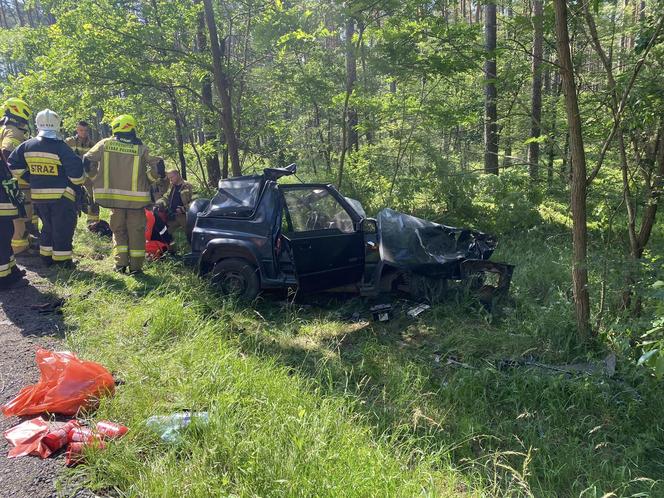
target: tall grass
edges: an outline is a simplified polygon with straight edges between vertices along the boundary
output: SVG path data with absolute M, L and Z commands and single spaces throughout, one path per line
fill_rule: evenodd
M 87 357 L 101 361 L 123 381 L 115 397 L 104 401 L 95 416 L 120 421 L 132 428 L 127 437 L 92 457 L 91 463 L 82 471 L 87 485 L 95 489 L 112 490 L 126 496 L 222 496 L 235 495 L 306 496 L 402 496 L 456 494 L 467 489 L 460 474 L 449 467 L 438 468 L 436 455 L 410 455 L 386 434 L 376 437 L 367 415 L 357 408 L 357 397 L 323 394 L 314 382 L 271 359 L 245 354 L 237 347 L 234 331 L 253 324 L 253 320 L 230 304 L 207 298 L 197 301 L 195 297 L 210 290 L 189 277 L 178 277 L 180 290 L 159 286 L 136 299 L 145 289 L 122 277 L 78 281 L 75 273 L 68 282 L 69 299 L 65 315 L 71 331 L 69 339 L 73 347 Z M 181 410 L 209 411 L 211 423 L 190 428 L 179 444 L 167 445 L 145 428 L 144 422 L 150 415 L 170 413 Z
M 122 382 L 115 397 L 104 401 L 95 416 L 129 424 L 131 431 L 124 439 L 95 454 L 72 474 L 90 488 L 121 496 L 533 496 L 663 495 L 664 449 L 661 417 L 664 407 L 661 386 L 620 360 L 617 378 L 563 375 L 532 368 L 499 369 L 500 359 L 531 357 L 550 363 L 598 360 L 607 352 L 597 343 L 586 349 L 575 345 L 570 303 L 566 239 L 557 233 L 536 231 L 504 242 L 497 257 L 517 264 L 513 290 L 514 302 L 500 313 L 489 314 L 467 297 L 453 295 L 415 320 L 401 316 L 385 324 L 347 320 L 354 311 L 366 315 L 366 302 L 319 297 L 311 308 L 297 303 L 287 306 L 268 295 L 249 308 L 220 298 L 203 282 L 175 263 L 152 264 L 143 280 L 112 274 L 110 260 L 93 260 L 93 255 L 109 248 L 90 235 L 79 234 L 77 251 L 82 258 L 81 268 L 58 282 L 59 291 L 69 296 L 64 311 L 70 345 L 83 356 L 103 362 Z M 177 445 L 165 444 L 143 424 L 150 415 L 200 409 L 211 413 L 211 423 L 192 426 Z

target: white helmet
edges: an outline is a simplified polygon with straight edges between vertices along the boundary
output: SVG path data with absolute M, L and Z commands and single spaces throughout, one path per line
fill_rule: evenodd
M 36 116 L 35 120 L 36 126 L 39 131 L 52 131 L 56 133 L 59 133 L 61 126 L 61 119 L 59 115 L 50 109 L 46 109 L 39 112 Z

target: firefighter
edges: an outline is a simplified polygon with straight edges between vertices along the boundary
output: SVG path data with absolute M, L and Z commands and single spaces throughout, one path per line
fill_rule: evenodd
M 65 139 L 65 143 L 70 146 L 77 156 L 82 158 L 95 144 L 90 135 L 89 123 L 82 120 L 77 123 L 75 135 Z M 87 224 L 98 222 L 100 218 L 99 205 L 94 202 L 94 195 L 93 182 L 91 178 L 86 177 L 85 186 L 90 199 L 87 211 Z
M 22 207 L 22 203 L 21 194 L 17 182 L 12 176 L 3 157 L 0 157 L 0 268 L 0 290 L 6 289 L 23 278 L 24 272 L 16 267 L 11 241 L 14 231 L 14 226 L 13 221 L 19 216 L 19 207 Z
M 12 151 L 29 137 L 28 123 L 33 112 L 23 100 L 16 98 L 10 98 L 3 103 L 4 116 L 0 122 L 0 147 L 3 160 L 7 160 Z M 24 197 L 25 217 L 16 217 L 13 222 L 14 232 L 11 243 L 14 254 L 19 254 L 29 249 L 29 234 L 37 235 L 37 218 L 32 207 L 29 184 L 23 180 L 19 180 L 19 187 Z
M 159 178 L 156 183 L 152 184 L 150 188 L 151 199 L 153 204 L 156 204 L 156 201 L 160 200 L 163 196 L 169 189 L 170 183 L 167 177 Z
M 102 206 L 111 209 L 110 226 L 113 233 L 113 247 L 116 271 L 123 273 L 127 271 L 134 275 L 142 273 L 142 268 L 145 257 L 145 233 L 146 218 L 143 208 L 151 203 L 150 184 L 165 176 L 165 165 L 161 158 L 150 156 L 148 149 L 136 135 L 136 120 L 130 115 L 121 115 L 112 120 L 111 125 L 113 136 L 99 141 L 84 157 L 85 167 L 88 175 L 94 178 L 95 200 Z
M 82 160 L 59 137 L 61 119 L 58 114 L 48 108 L 37 114 L 35 121 L 38 132 L 37 137 L 25 141 L 11 153 L 8 162 L 10 169 L 16 178 L 26 180 L 31 186 L 32 199 L 42 224 L 40 239 L 40 255 L 47 265 L 55 264 L 72 267 L 72 244 L 77 216 L 76 198 L 85 180 Z
M 184 180 L 177 169 L 171 169 L 165 172 L 170 182 L 170 186 L 167 192 L 157 201 L 156 205 L 162 210 L 166 212 L 168 229 L 172 234 L 178 229 L 184 229 L 186 224 L 186 212 L 192 200 L 193 193 L 193 189 L 192 185 Z

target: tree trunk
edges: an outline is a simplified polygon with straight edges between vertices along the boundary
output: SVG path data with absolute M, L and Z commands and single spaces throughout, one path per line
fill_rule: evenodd
M 625 288 L 622 295 L 622 309 L 627 310 L 631 308 L 631 300 L 633 292 L 633 286 L 636 280 L 636 271 L 637 261 L 642 251 L 639 247 L 639 243 L 638 236 L 636 232 L 636 202 L 632 197 L 630 185 L 629 173 L 629 169 L 623 131 L 622 127 L 618 128 L 617 135 L 619 150 L 621 173 L 623 185 L 623 198 L 627 213 L 627 223 L 629 242 L 629 249 L 630 262 L 626 270 L 625 279 Z
M 229 175 L 229 156 L 228 147 L 224 147 L 223 152 L 222 173 L 222 178 L 226 179 Z
M 209 112 L 214 112 L 211 77 L 206 75 L 201 84 L 201 104 L 209 111 L 203 115 L 203 123 L 204 129 L 201 135 L 200 143 L 203 144 L 208 141 L 217 141 L 217 134 L 215 130 L 219 123 L 213 123 L 209 118 Z M 211 187 L 216 188 L 221 177 L 221 170 L 219 158 L 219 148 L 218 144 L 213 154 L 206 154 L 205 158 L 208 180 Z M 205 21 L 204 12 L 198 13 L 196 38 L 197 50 L 200 52 L 207 50 L 207 39 L 205 31 Z M 195 0 L 195 4 L 200 4 L 200 0 Z
M 366 46 L 363 41 L 360 46 L 360 51 L 363 85 L 365 93 L 369 95 L 371 91 L 369 81 L 367 67 L 367 61 Z M 372 145 L 374 141 L 373 137 L 375 126 L 375 117 L 373 113 L 371 113 L 364 117 L 365 122 L 371 123 L 366 128 L 365 137 L 367 145 Z
M 586 196 L 587 192 L 586 161 L 576 89 L 570 47 L 566 0 L 554 0 L 556 42 L 564 96 L 570 139 L 571 163 L 572 174 L 571 185 L 571 204 L 573 228 L 573 250 L 572 273 L 576 319 L 578 336 L 581 342 L 586 341 L 592 332 L 590 326 L 590 303 L 588 287 L 587 254 L 587 227 Z
M 180 166 L 180 172 L 185 181 L 187 178 L 187 169 L 186 160 L 184 152 L 184 142 L 182 124 L 176 99 L 175 92 L 171 91 L 170 99 L 171 103 L 171 110 L 175 124 L 175 133 L 176 145 Z
M 355 54 L 362 40 L 362 31 L 360 34 L 356 46 L 353 44 L 354 26 L 355 20 L 351 17 L 346 24 L 346 58 L 347 70 L 346 89 L 342 115 L 343 119 L 342 132 L 341 149 L 337 182 L 337 188 L 341 190 L 346 154 L 354 147 L 356 151 L 358 144 L 357 125 L 357 115 L 354 109 L 350 110 L 350 100 L 353 90 L 356 78 L 356 61 Z M 352 51 L 352 56 L 349 63 L 349 55 Z
M 252 19 L 251 4 L 248 4 L 247 19 L 245 26 L 244 38 L 243 42 L 242 69 L 240 73 L 239 86 L 236 96 L 237 105 L 236 112 L 237 120 L 236 133 L 242 143 L 242 108 L 244 92 L 246 84 L 246 76 L 248 64 L 249 43 Z M 246 147 L 243 148 L 246 152 Z
M 485 148 L 484 159 L 484 165 L 485 173 L 498 174 L 499 170 L 498 159 L 498 149 L 499 143 L 497 117 L 497 93 L 495 81 L 496 77 L 496 57 L 495 53 L 496 47 L 497 28 L 496 23 L 496 4 L 490 0 L 485 6 L 485 44 L 486 58 L 484 66 L 485 80 L 485 112 L 484 135 Z
M 512 162 L 512 141 L 511 124 L 511 120 L 508 120 L 506 124 L 501 128 L 501 133 L 503 140 L 504 156 L 502 166 L 504 169 L 510 167 Z
M 542 90 L 541 62 L 543 54 L 543 0 L 533 0 L 533 17 L 532 21 L 534 30 L 533 41 L 532 78 L 531 109 L 531 139 L 537 139 L 541 134 Z M 539 177 L 539 156 L 540 150 L 539 141 L 532 140 L 528 145 L 528 151 L 527 160 L 529 164 L 529 170 L 531 181 L 537 181 Z
M 31 9 L 29 8 L 25 8 L 25 12 L 30 28 L 35 28 L 35 24 L 32 16 Z M 25 3 L 24 6 L 25 7 Z
M 222 108 L 221 117 L 222 124 L 233 176 L 241 176 L 241 169 L 238 150 L 238 145 L 233 123 L 232 108 L 228 78 L 223 69 L 222 64 L 222 54 L 219 42 L 213 9 L 211 0 L 202 0 L 204 5 L 205 17 L 208 28 L 210 46 L 212 54 L 213 68 L 215 84 Z
M 4 1 L 0 0 L 0 27 L 7 29 L 9 28 L 9 25 L 7 20 L 5 8 Z
M 13 3 L 14 3 L 16 18 L 20 26 L 23 27 L 25 24 L 20 8 L 20 7 L 17 0 L 14 0 Z
M 548 142 L 547 146 L 548 150 L 547 179 L 548 188 L 551 189 L 553 186 L 555 151 L 556 136 L 557 130 L 557 114 L 558 100 L 560 89 L 559 76 L 557 72 L 551 86 L 555 88 L 553 94 L 553 101 L 551 105 L 551 126 L 549 132 Z
M 641 257 L 644 249 L 649 240 L 655 223 L 659 200 L 661 195 L 661 186 L 664 181 L 664 118 L 660 122 L 655 151 L 655 166 L 656 170 L 654 178 L 652 178 L 647 192 L 649 197 L 649 201 L 646 206 L 643 213 L 641 226 L 638 237 L 640 251 L 637 257 Z
M 357 65 L 355 45 L 353 39 L 355 32 L 355 19 L 350 16 L 346 23 L 345 33 L 346 37 L 346 69 L 347 73 L 346 84 L 346 91 L 349 96 L 353 96 L 352 95 L 357 78 Z M 347 130 L 346 134 L 347 138 L 347 142 L 346 146 L 349 151 L 357 151 L 359 148 L 359 139 L 357 130 L 358 118 L 356 109 L 352 105 L 347 109 L 346 122 Z

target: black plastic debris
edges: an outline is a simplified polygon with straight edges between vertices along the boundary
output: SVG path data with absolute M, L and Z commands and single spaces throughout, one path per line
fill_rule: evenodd
M 384 322 L 388 321 L 392 318 L 393 310 L 391 304 L 379 304 L 371 307 L 370 309 L 374 321 Z

